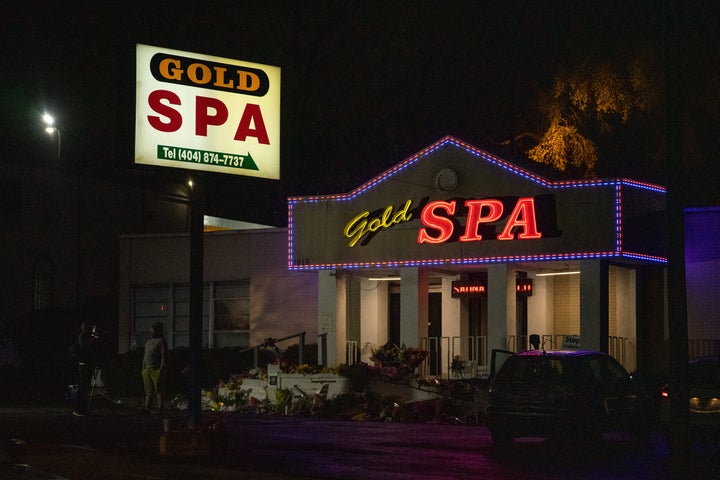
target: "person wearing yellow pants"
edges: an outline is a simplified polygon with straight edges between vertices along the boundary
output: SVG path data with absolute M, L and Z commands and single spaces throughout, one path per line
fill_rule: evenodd
M 151 328 L 151 338 L 146 340 L 142 366 L 142 376 L 145 395 L 143 413 L 149 413 L 154 403 L 159 411 L 163 409 L 163 391 L 164 387 L 163 383 L 165 375 L 167 351 L 167 344 L 164 337 L 164 331 L 163 324 L 159 322 Z

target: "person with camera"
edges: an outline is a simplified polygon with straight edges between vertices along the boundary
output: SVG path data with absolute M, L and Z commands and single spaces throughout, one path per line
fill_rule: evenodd
M 75 400 L 75 407 L 73 413 L 76 416 L 83 416 L 88 414 L 89 397 L 92 379 L 95 369 L 95 362 L 96 358 L 95 349 L 95 325 L 89 330 L 84 321 L 80 327 L 80 332 L 76 341 L 71 348 L 71 356 L 75 359 L 77 366 L 77 382 L 78 387 Z

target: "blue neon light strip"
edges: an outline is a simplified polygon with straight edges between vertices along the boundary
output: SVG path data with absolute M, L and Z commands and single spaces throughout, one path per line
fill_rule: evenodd
M 437 142 L 348 193 L 340 194 L 298 197 L 288 197 L 288 270 L 326 269 L 343 268 L 350 269 L 411 267 L 449 265 L 466 265 L 526 261 L 542 261 L 610 258 L 628 258 L 666 264 L 668 258 L 622 251 L 622 197 L 623 187 L 637 188 L 665 194 L 667 189 L 662 186 L 629 179 L 592 179 L 568 181 L 552 181 L 509 163 L 471 145 L 450 136 L 446 136 Z M 616 251 L 567 253 L 561 254 L 523 255 L 475 258 L 451 258 L 428 260 L 411 260 L 360 262 L 349 263 L 293 265 L 294 252 L 293 239 L 294 228 L 293 207 L 296 204 L 318 203 L 328 201 L 345 201 L 352 200 L 446 145 L 453 145 L 502 169 L 550 189 L 562 189 L 592 187 L 615 187 L 616 228 Z

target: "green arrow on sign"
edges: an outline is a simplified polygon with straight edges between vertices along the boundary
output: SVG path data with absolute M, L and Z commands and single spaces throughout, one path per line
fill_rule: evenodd
M 165 160 L 199 164 L 202 165 L 224 167 L 251 170 L 259 170 L 250 153 L 246 155 L 217 152 L 173 146 L 157 145 L 157 156 L 159 160 Z

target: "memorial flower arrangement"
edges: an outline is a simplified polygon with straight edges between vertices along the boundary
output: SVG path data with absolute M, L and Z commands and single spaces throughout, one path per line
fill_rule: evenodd
M 430 353 L 425 350 L 404 345 L 399 346 L 392 342 L 389 342 L 377 349 L 373 349 L 370 359 L 375 364 L 371 368 L 370 373 L 374 373 L 392 379 L 398 379 L 410 377 L 414 375 L 415 371 L 425 360 Z

